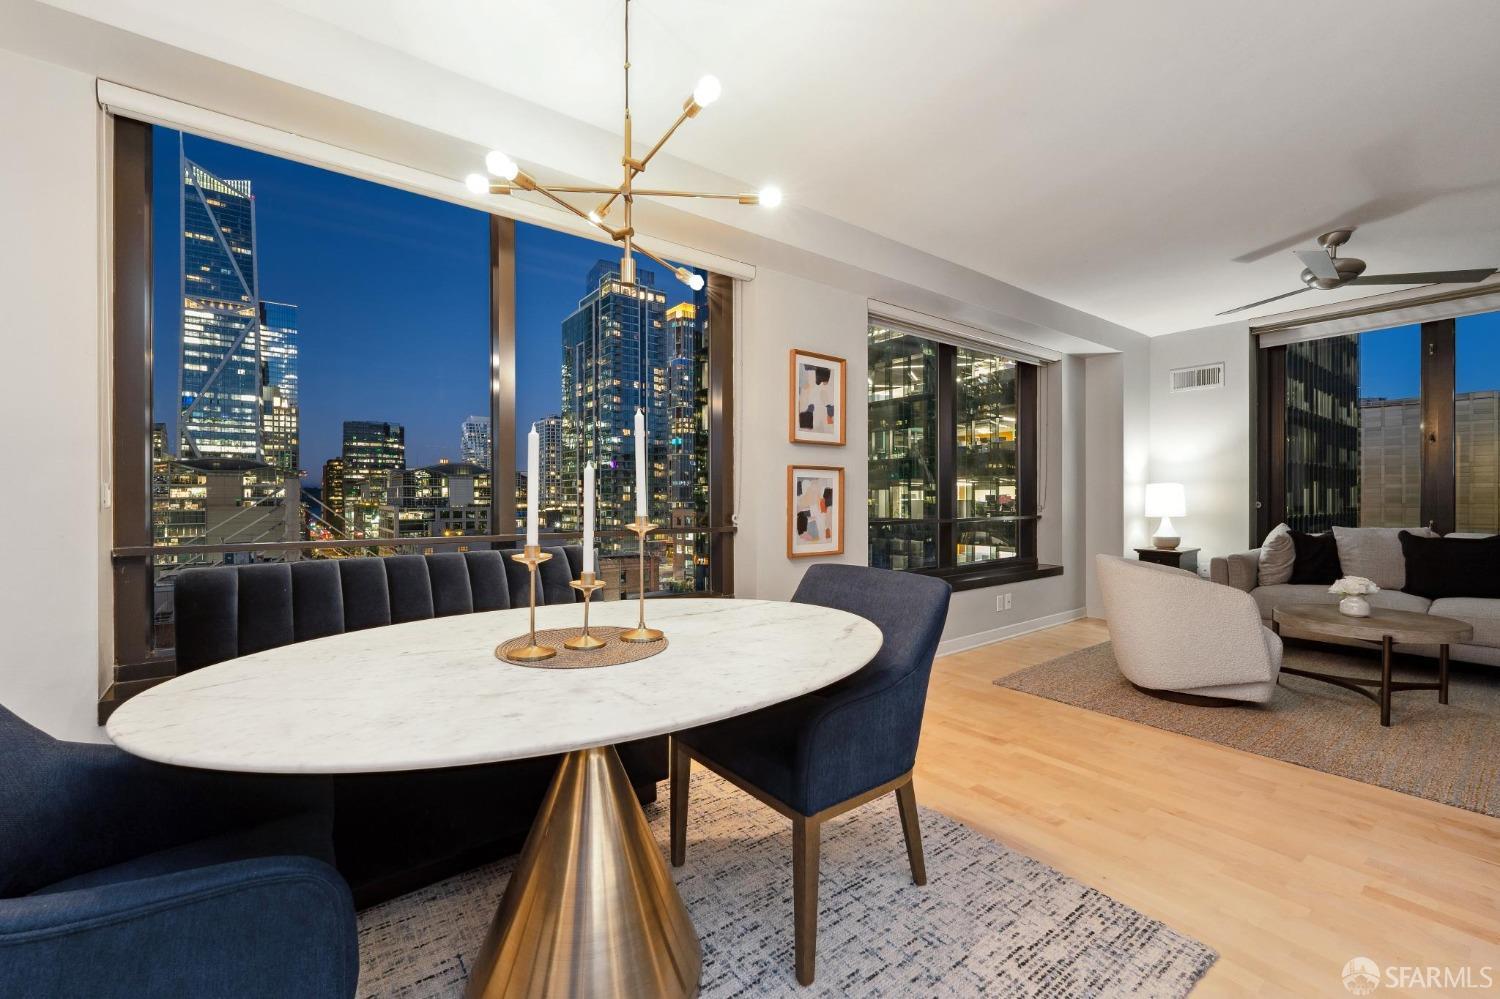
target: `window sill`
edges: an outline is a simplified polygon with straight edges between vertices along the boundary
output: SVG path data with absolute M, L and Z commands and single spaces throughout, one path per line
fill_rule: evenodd
M 1023 565 L 992 565 L 919 570 L 912 571 L 946 580 L 956 592 L 1010 584 L 1048 577 L 1064 575 L 1064 566 L 1035 563 Z

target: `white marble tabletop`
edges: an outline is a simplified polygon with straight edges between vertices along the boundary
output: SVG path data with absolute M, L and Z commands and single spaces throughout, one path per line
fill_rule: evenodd
M 883 635 L 873 623 L 852 614 L 813 605 L 737 599 L 687 598 L 650 601 L 647 622 L 666 631 L 669 645 L 661 654 L 632 663 L 591 669 L 538 669 L 496 660 L 493 647 L 527 628 L 526 609 L 460 615 L 365 630 L 277 648 L 194 671 L 137 694 L 112 714 L 106 732 L 117 745 L 135 755 L 166 763 L 216 770 L 274 773 L 346 773 L 426 769 L 539 756 L 667 733 L 744 713 L 821 688 L 858 670 L 879 651 Z M 637 601 L 595 602 L 591 624 L 634 627 Z M 582 623 L 580 605 L 538 607 L 537 629 L 575 627 Z

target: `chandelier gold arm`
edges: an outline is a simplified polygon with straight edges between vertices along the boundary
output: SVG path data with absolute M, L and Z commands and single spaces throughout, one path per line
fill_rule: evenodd
M 758 193 L 729 193 L 703 192 L 668 189 L 633 189 L 631 193 L 637 196 L 664 198 L 685 198 L 731 200 L 747 205 L 757 205 L 760 199 Z M 621 189 L 598 186 L 576 185 L 545 185 L 545 190 L 554 194 L 609 194 L 618 196 Z M 501 182 L 490 183 L 489 193 L 493 195 L 511 195 L 515 192 L 517 185 Z M 541 190 L 544 186 L 538 184 L 531 190 Z
M 572 215 L 602 231 L 624 248 L 619 277 L 624 284 L 635 284 L 633 204 L 636 195 L 659 198 L 683 198 L 732 201 L 742 205 L 762 205 L 764 193 L 725 193 L 662 189 L 634 189 L 634 182 L 684 122 L 699 115 L 704 105 L 717 99 L 720 88 L 717 79 L 706 75 L 682 105 L 682 111 L 658 139 L 639 159 L 634 155 L 633 124 L 630 101 L 630 0 L 624 0 L 624 102 L 621 168 L 621 182 L 613 188 L 600 185 L 541 185 L 502 153 L 492 152 L 489 156 L 501 158 L 493 171 L 487 189 L 491 195 L 510 195 L 519 190 L 537 193 Z M 594 211 L 586 211 L 565 200 L 564 194 L 605 195 Z M 671 264 L 644 249 L 642 253 L 688 283 L 692 272 Z M 624 201 L 622 225 L 615 227 L 603 222 L 617 200 Z M 484 175 L 473 175 L 465 179 L 471 190 L 485 191 Z M 767 188 L 776 195 L 768 204 L 773 207 L 780 201 L 780 192 Z
M 685 279 L 684 275 L 691 273 L 685 268 L 667 261 L 646 249 L 636 242 L 632 247 L 635 252 L 640 253 L 666 269 L 673 274 Z

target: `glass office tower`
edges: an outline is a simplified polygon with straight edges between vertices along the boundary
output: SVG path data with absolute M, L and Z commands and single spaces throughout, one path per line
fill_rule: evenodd
M 492 434 L 491 421 L 488 416 L 471 415 L 465 419 L 461 426 L 460 455 L 463 462 L 477 465 L 488 470 L 491 466 Z
M 223 180 L 182 158 L 182 327 L 180 347 L 178 434 L 179 453 L 185 458 L 236 458 L 260 461 L 262 454 L 262 396 L 253 200 L 249 180 Z
M 404 427 L 399 424 L 377 421 L 343 421 L 341 485 L 345 526 L 349 536 L 361 538 L 383 537 L 381 522 L 381 508 L 388 502 L 390 487 L 389 471 L 406 469 Z
M 262 444 L 265 462 L 290 475 L 301 476 L 299 431 L 300 413 L 298 390 L 298 318 L 296 305 L 262 301 L 259 308 L 260 323 Z
M 1357 334 L 1290 344 L 1286 353 L 1286 522 L 1292 529 L 1310 532 L 1326 531 L 1334 526 L 1358 526 L 1360 522 L 1360 476 L 1359 343 Z
M 649 508 L 654 522 L 665 523 L 666 459 L 670 425 L 667 385 L 670 339 L 664 326 L 666 294 L 656 288 L 652 270 L 638 269 L 636 286 L 620 281 L 618 262 L 601 261 L 590 270 L 587 281 L 588 292 L 562 326 L 562 473 L 559 486 L 561 497 L 581 496 L 582 466 L 591 459 L 597 467 L 596 522 L 601 530 L 622 528 L 635 517 L 634 478 L 635 461 L 634 418 L 638 406 L 646 413 L 652 495 Z M 582 525 L 577 503 L 564 504 L 563 529 L 576 531 Z M 620 549 L 621 542 L 612 540 L 600 546 L 605 550 Z

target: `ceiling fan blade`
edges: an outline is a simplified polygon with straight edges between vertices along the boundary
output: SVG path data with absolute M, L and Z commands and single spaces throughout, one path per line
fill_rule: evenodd
M 1316 277 L 1335 281 L 1339 280 L 1339 274 L 1332 260 L 1326 251 L 1321 250 L 1293 250 L 1294 253 L 1309 271 Z
M 1304 287 L 1296 290 L 1254 302 L 1215 314 L 1218 316 L 1224 316 L 1240 312 L 1283 299 L 1302 293 L 1310 289 Z
M 1344 283 L 1354 285 L 1394 285 L 1450 283 L 1472 283 L 1481 281 L 1496 273 L 1496 268 L 1477 269 L 1361 276 Z

